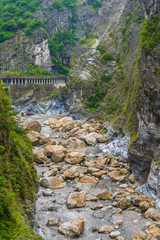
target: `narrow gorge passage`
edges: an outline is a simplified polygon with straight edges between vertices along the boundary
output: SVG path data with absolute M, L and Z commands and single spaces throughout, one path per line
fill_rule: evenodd
M 35 231 L 47 240 L 53 240 L 76 239 L 90 240 L 123 239 L 127 240 L 132 239 L 137 239 L 135 233 L 145 230 L 142 234 L 148 237 L 150 232 L 156 231 L 155 220 L 160 219 L 160 213 L 154 207 L 156 202 L 152 198 L 136 191 L 140 183 L 136 181 L 135 175 L 131 173 L 127 159 L 127 143 L 128 139 L 121 132 L 118 137 L 113 131 L 108 131 L 109 141 L 106 134 L 101 134 L 102 123 L 95 121 L 94 119 L 89 122 L 82 120 L 74 120 L 70 117 L 65 117 L 59 114 L 55 119 L 45 115 L 33 115 L 26 120 L 25 127 L 33 131 L 29 131 L 28 135 L 34 146 L 33 152 L 35 159 L 37 172 L 40 179 L 39 187 L 35 209 Z M 33 132 L 37 129 L 42 132 Z M 115 156 L 108 152 L 114 152 Z

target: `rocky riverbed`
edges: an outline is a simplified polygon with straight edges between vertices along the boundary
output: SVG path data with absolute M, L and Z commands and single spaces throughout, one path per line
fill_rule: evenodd
M 28 137 L 34 146 L 33 155 L 39 178 L 39 188 L 35 207 L 36 211 L 35 216 L 35 231 L 47 240 L 62 240 L 67 239 L 94 240 L 104 240 L 111 239 L 124 240 L 159 239 L 160 235 L 160 212 L 155 209 L 155 200 L 135 190 L 140 185 L 136 180 L 135 174 L 131 172 L 127 160 L 127 138 L 122 135 L 116 136 L 108 130 L 108 137 L 104 132 L 102 123 L 93 119 L 88 122 L 80 120 L 73 120 L 71 117 L 59 115 L 55 118 L 51 118 L 44 116 L 32 116 L 23 126 L 29 130 Z

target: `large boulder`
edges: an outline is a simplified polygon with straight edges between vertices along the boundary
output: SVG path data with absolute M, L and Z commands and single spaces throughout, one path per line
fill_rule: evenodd
M 86 135 L 81 136 L 81 139 L 85 141 L 87 145 L 94 145 L 98 142 L 99 143 L 103 143 L 108 142 L 108 137 L 105 135 L 94 132 L 93 132 L 91 133 L 90 133 Z
M 85 175 L 81 177 L 80 180 L 81 183 L 97 183 L 98 181 L 98 179 L 94 177 L 86 175 Z
M 70 222 L 66 222 L 61 225 L 58 230 L 59 232 L 67 237 L 74 238 L 79 237 L 79 236 L 81 233 L 84 227 L 84 220 L 83 218 L 79 218 L 77 219 L 71 220 Z
M 67 132 L 73 129 L 74 127 L 74 122 L 71 122 L 64 124 L 61 130 L 63 132 Z
M 48 124 L 51 125 L 55 125 L 56 124 L 58 120 L 54 118 L 49 118 L 47 121 Z
M 79 177 L 80 174 L 83 174 L 84 170 L 84 168 L 82 167 L 77 166 L 73 166 L 70 168 L 65 170 L 64 173 L 64 178 L 68 178 L 72 179 L 78 177 Z
M 82 153 L 81 153 L 78 151 L 71 151 L 69 152 L 68 152 L 65 158 L 65 161 L 68 163 L 73 164 L 77 164 L 83 161 L 84 160 L 86 155 Z
M 58 171 L 57 167 L 54 167 L 50 169 L 46 169 L 43 173 L 44 178 L 45 177 L 49 177 L 56 176 L 56 175 Z
M 151 227 L 150 225 L 146 231 L 147 233 L 156 238 L 159 238 L 160 236 L 160 228 L 155 226 L 156 225 L 151 225 Z
M 66 186 L 66 183 L 64 183 L 62 178 L 60 177 L 45 177 L 47 178 L 42 178 L 40 181 L 40 185 L 44 187 L 53 189 L 62 188 Z
M 54 150 L 52 154 L 51 159 L 53 162 L 58 163 L 63 161 L 65 157 L 67 152 L 66 148 L 64 148 L 64 147 L 59 145 L 55 145 L 53 149 Z
M 40 132 L 42 128 L 39 122 L 37 121 L 31 121 L 27 122 L 24 126 L 24 128 L 30 130 L 28 131 L 33 131 L 37 132 L 41 133 Z
M 104 189 L 102 190 L 96 194 L 96 197 L 101 200 L 110 200 L 112 195 L 111 194 L 107 189 Z
M 47 145 L 45 148 L 45 149 L 47 156 L 51 157 L 52 161 L 57 163 L 58 162 L 62 162 L 64 159 L 67 151 L 63 146 L 57 145 Z
M 126 176 L 121 174 L 121 172 L 117 170 L 113 170 L 115 171 L 111 171 L 109 174 L 108 172 L 108 175 L 113 181 L 123 181 L 124 180 Z
M 73 121 L 72 117 L 65 117 L 61 118 L 58 122 L 63 123 L 63 125 L 65 125 L 69 123 L 72 123 Z
M 39 144 L 39 142 L 40 134 L 34 131 L 31 131 L 27 133 L 27 136 L 30 141 L 31 141 L 32 145 L 34 145 L 34 146 L 38 144 Z
M 80 208 L 85 206 L 86 200 L 86 193 L 84 192 L 73 192 L 75 193 L 70 193 L 67 201 L 67 206 L 69 209 L 74 208 Z
M 71 138 L 69 139 L 64 142 L 60 142 L 59 145 L 61 145 L 65 147 L 66 147 L 66 148 L 71 150 L 72 149 L 81 149 L 86 147 L 86 144 L 82 141 L 79 139 L 75 138 Z
M 49 137 L 44 135 L 40 135 L 39 138 L 38 144 L 39 143 L 41 145 L 49 144 L 54 145 L 56 144 L 56 142 L 50 139 L 52 138 Z
M 113 231 L 114 229 L 114 227 L 110 225 L 107 225 L 103 226 L 98 229 L 98 233 L 103 233 L 107 234 Z
M 122 209 L 122 210 L 128 208 L 131 204 L 131 200 L 127 198 L 123 198 L 119 200 L 118 203 L 118 207 Z
M 145 212 L 144 217 L 146 218 L 150 218 L 155 221 L 160 221 L 160 211 L 155 209 L 156 208 L 150 208 Z
M 33 152 L 32 150 L 34 157 L 34 161 L 39 164 L 46 163 L 50 162 L 49 161 L 44 152 L 44 151 L 37 150 L 33 149 Z

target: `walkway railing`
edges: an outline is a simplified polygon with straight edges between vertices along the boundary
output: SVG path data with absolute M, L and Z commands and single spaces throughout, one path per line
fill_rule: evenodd
M 64 86 L 66 85 L 67 77 L 65 76 L 22 76 L 6 75 L 2 75 L 0 78 L 2 80 L 2 84 L 13 85 L 33 84 L 50 84 L 55 85 Z

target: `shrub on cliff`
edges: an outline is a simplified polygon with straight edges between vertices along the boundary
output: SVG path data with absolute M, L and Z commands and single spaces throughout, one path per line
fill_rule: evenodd
M 152 15 L 150 19 L 145 19 L 142 24 L 142 29 L 140 33 L 139 34 L 139 39 L 140 43 L 145 51 L 147 51 L 152 50 L 159 42 L 160 44 L 160 17 L 157 15 Z

